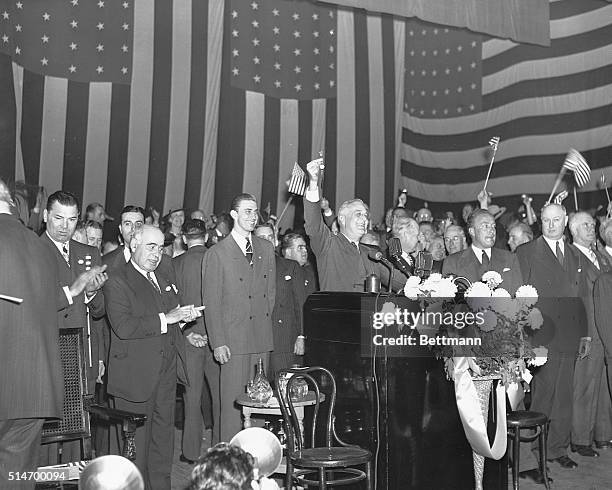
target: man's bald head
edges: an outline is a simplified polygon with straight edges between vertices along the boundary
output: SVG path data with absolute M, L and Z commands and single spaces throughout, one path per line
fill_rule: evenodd
M 140 229 L 136 230 L 132 239 L 130 246 L 132 253 L 132 260 L 142 269 L 148 272 L 152 272 L 158 267 L 163 255 L 164 245 L 164 235 L 159 228 L 149 225 L 143 225 Z
M 548 204 L 542 209 L 541 218 L 542 232 L 545 237 L 551 240 L 558 240 L 563 236 L 568 220 L 566 209 L 562 205 L 554 204 Z

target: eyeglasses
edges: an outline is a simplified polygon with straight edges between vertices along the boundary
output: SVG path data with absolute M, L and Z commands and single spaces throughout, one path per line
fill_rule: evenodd
M 459 236 L 455 236 L 453 237 L 446 237 L 444 238 L 444 242 L 448 243 L 451 242 L 455 243 L 461 240 L 463 238 Z
M 481 230 L 495 230 L 496 228 L 496 224 L 494 223 L 481 223 L 477 228 Z

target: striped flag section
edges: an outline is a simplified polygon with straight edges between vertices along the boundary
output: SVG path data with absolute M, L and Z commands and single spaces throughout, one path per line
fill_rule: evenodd
M 107 213 L 116 217 L 125 203 L 152 205 L 163 211 L 177 205 L 213 212 L 214 182 L 216 169 L 218 111 L 224 0 L 137 0 L 132 2 L 134 11 L 132 69 L 131 85 L 106 82 L 81 82 L 35 73 L 14 63 L 12 73 L 15 89 L 17 132 L 15 179 L 45 186 L 49 192 L 62 188 L 78 195 L 84 204 L 94 201 L 105 203 Z
M 563 168 L 572 172 L 577 185 L 579 188 L 584 186 L 590 179 L 591 170 L 588 164 L 584 158 L 579 152 L 572 148 L 571 147 L 563 163 Z
M 228 208 L 232 196 L 243 190 L 256 196 L 261 204 L 269 202 L 278 216 L 290 197 L 286 183 L 290 177 L 294 162 L 307 162 L 317 158 L 322 150 L 325 163 L 324 195 L 335 208 L 345 200 L 358 196 L 370 205 L 371 213 L 377 219 L 382 218 L 386 206 L 391 206 L 399 173 L 400 114 L 396 104 L 403 99 L 403 79 L 405 22 L 386 15 L 370 14 L 360 10 L 338 9 L 336 45 L 337 55 L 337 98 L 302 100 L 275 97 L 231 86 L 231 52 L 224 52 L 221 83 L 218 159 L 218 167 L 215 178 L 215 210 Z M 300 200 L 293 199 L 281 223 L 281 228 L 290 227 L 297 213 L 299 224 Z M 229 42 L 231 14 L 227 11 L 225 42 Z
M 489 140 L 489 145 L 494 149 L 492 150 L 497 151 L 500 140 L 500 137 L 494 137 Z
M 506 40 L 490 39 L 480 42 L 482 78 L 473 83 L 481 87 L 481 110 L 457 112 L 445 119 L 410 112 L 410 97 L 406 98 L 407 108 L 403 115 L 400 186 L 407 188 L 410 195 L 429 202 L 462 202 L 475 200 L 487 173 L 487 156 L 482 149 L 481 142 L 489 139 L 492 130 L 504 139 L 504 152 L 494 166 L 488 188 L 496 200 L 511 199 L 524 193 L 547 198 L 559 169 L 558 162 L 563 160 L 570 146 L 578 149 L 596 170 L 612 170 L 612 47 L 612 4 L 596 0 L 577 1 L 561 0 L 550 3 L 551 46 L 547 48 L 528 45 L 519 45 Z M 412 58 L 407 50 L 407 77 L 412 65 L 417 73 L 426 69 L 418 52 Z M 581 189 L 594 198 L 601 199 L 594 182 L 589 182 Z M 460 65 L 456 50 L 448 63 L 452 74 Z M 406 46 L 408 51 L 411 38 L 408 34 Z M 448 81 L 448 89 L 458 90 Z M 475 34 L 473 42 L 479 43 L 479 36 Z
M 294 194 L 301 196 L 304 196 L 305 194 L 307 184 L 306 179 L 306 174 L 296 162 L 294 165 L 288 187 L 288 192 Z

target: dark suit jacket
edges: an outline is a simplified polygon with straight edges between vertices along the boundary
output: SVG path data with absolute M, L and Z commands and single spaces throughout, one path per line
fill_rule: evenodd
M 205 246 L 201 245 L 197 245 L 190 248 L 184 253 L 172 260 L 176 276 L 178 288 L 181 293 L 184 304 L 192 304 L 196 306 L 202 305 L 203 283 L 202 273 L 204 257 L 207 250 Z M 195 321 L 185 326 L 183 333 L 195 332 L 205 336 L 205 332 L 204 315 Z
M 112 269 L 125 266 L 126 263 L 124 253 L 124 246 L 120 246 L 114 250 L 102 256 L 102 263 L 108 266 L 107 269 L 107 273 L 110 273 Z
M 484 269 L 475 254 L 471 246 L 466 249 L 450 255 L 444 259 L 442 270 L 443 274 L 451 274 L 465 277 L 472 282 L 481 280 L 483 273 L 489 270 L 499 272 L 503 280 L 500 286 L 505 289 L 513 296 L 517 289 L 524 284 L 520 266 L 516 255 L 511 252 L 492 247 L 489 269 Z
M 253 267 L 248 263 L 238 244 L 231 235 L 210 248 L 205 256 L 203 274 L 204 293 L 201 303 L 206 306 L 205 321 L 211 350 L 224 345 L 229 347 L 232 354 L 245 354 L 265 352 L 273 350 L 272 321 L 276 289 L 276 271 L 273 247 L 271 243 L 252 235 L 253 257 Z
M 293 352 L 296 337 L 303 333 L 303 307 L 306 297 L 305 275 L 298 263 L 292 260 L 276 256 L 276 298 L 273 313 L 273 336 L 275 353 L 288 352 Z
M 80 243 L 74 240 L 70 240 L 69 247 L 69 257 L 70 267 L 66 262 L 57 248 L 45 231 L 40 238 L 49 248 L 53 253 L 59 272 L 59 283 L 61 287 L 70 286 L 82 272 L 85 272 L 88 267 L 98 266 L 102 263 L 99 251 L 94 247 Z M 86 305 L 84 292 L 72 299 L 74 303 L 70 306 L 63 290 L 59 287 L 57 300 L 61 307 L 58 318 L 60 328 L 81 328 L 86 327 L 86 321 L 87 305 L 93 318 L 98 318 L 104 315 L 104 298 L 103 291 L 98 291 L 92 300 Z
M 56 295 L 58 276 L 54 255 L 33 232 L 29 230 L 12 215 L 0 214 L 0 293 L 24 299 L 20 305 L 0 299 L 0 391 L 2 399 L 0 403 L 0 420 L 20 418 L 61 417 L 64 391 L 62 370 L 60 361 Z
M 546 327 L 535 333 L 533 344 L 545 344 L 551 351 L 573 354 L 578 350 L 580 338 L 587 335 L 587 318 L 582 298 L 586 293 L 586 268 L 588 260 L 574 247 L 566 243 L 563 268 L 542 235 L 537 239 L 518 247 L 516 253 L 521 265 L 521 269 L 525 283 L 533 286 L 537 289 L 539 297 L 537 307 L 541 310 L 545 320 L 545 327 L 552 326 L 554 330 L 551 336 Z
M 603 272 L 596 280 L 593 287 L 594 308 L 595 322 L 598 333 L 603 343 L 606 356 L 609 360 L 612 353 L 612 272 Z
M 177 287 L 173 269 L 163 263 L 154 271 L 162 294 L 157 292 L 144 276 L 130 263 L 123 268 L 117 268 L 110 277 L 104 287 L 107 314 L 111 324 L 111 339 L 108 372 L 108 393 L 135 402 L 146 401 L 152 394 L 162 362 L 163 350 L 175 347 L 178 355 L 177 366 L 179 380 L 186 381 L 184 366 L 184 341 L 178 324 L 168 325 L 168 333 L 162 334 L 159 313 L 167 313 L 181 303 L 181 298 L 172 286 Z
M 359 250 L 341 233 L 333 234 L 323 221 L 319 203 L 313 203 L 304 198 L 304 209 L 305 229 L 310 239 L 310 245 L 316 257 L 318 274 L 321 291 L 345 291 L 364 292 L 366 276 L 373 274 L 379 276 L 384 284 L 388 284 L 390 275 L 388 269 L 383 265 L 369 259 L 368 251 L 373 250 L 366 246 L 360 245 Z M 398 282 L 393 284 L 394 290 L 399 288 L 403 285 L 398 278 Z

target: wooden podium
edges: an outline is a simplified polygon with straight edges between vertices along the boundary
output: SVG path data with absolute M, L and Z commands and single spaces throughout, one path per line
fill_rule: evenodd
M 418 310 L 418 303 L 402 298 L 362 293 L 338 293 L 320 292 L 309 296 L 304 308 L 304 325 L 306 340 L 305 365 L 326 367 L 334 374 L 338 388 L 338 400 L 335 412 L 337 417 L 336 428 L 343 439 L 370 449 L 376 456 L 376 476 L 379 489 L 397 490 L 450 489 L 474 489 L 472 451 L 466 439 L 457 410 L 452 382 L 447 379 L 441 361 L 433 358 L 427 347 L 385 349 L 377 347 L 374 353 L 372 343 L 372 313 L 380 310 L 384 302 L 392 302 L 403 308 Z M 484 489 L 506 489 L 508 476 L 507 456 L 499 460 L 485 460 Z M 490 439 L 493 435 L 492 414 L 489 414 Z M 491 407 L 495 406 L 493 397 Z

